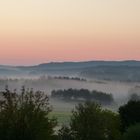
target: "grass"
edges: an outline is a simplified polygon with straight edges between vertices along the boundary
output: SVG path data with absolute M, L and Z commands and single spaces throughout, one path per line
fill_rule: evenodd
M 51 112 L 50 115 L 51 119 L 53 117 L 57 118 L 58 124 L 60 125 L 64 125 L 62 124 L 66 125 L 70 122 L 71 112 Z

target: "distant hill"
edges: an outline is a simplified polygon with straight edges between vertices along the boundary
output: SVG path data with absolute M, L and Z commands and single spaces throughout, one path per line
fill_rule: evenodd
M 81 76 L 84 77 L 92 79 L 92 78 L 96 79 L 105 80 L 114 81 L 118 81 L 135 82 L 140 82 L 140 66 L 123 65 L 125 66 L 121 65 L 118 65 L 120 66 L 101 66 L 85 68 L 81 73 Z
M 33 66 L 6 66 L 0 65 L 0 76 L 36 76 L 45 74 L 50 75 L 69 76 L 79 76 L 84 77 L 101 79 L 112 80 L 124 80 L 128 81 L 129 80 L 140 81 L 140 61 L 137 61 L 129 60 L 127 61 L 97 61 L 77 62 L 57 62 L 45 63 Z
M 104 66 L 102 65 L 107 66 L 140 66 L 140 61 L 130 60 L 126 60 L 128 61 L 94 61 L 78 62 L 57 62 L 45 63 L 34 66 L 30 66 L 35 68 L 36 67 L 40 68 L 38 67 L 43 68 L 63 68 L 61 67 L 66 68 L 73 68 L 71 67 L 78 68 L 88 67 L 99 66 Z

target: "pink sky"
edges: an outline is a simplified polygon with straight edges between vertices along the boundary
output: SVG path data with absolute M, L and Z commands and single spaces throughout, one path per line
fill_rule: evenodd
M 41 63 L 45 62 L 58 61 L 76 61 L 99 60 L 127 60 L 129 59 L 140 60 L 140 1 L 133 2 L 130 0 L 120 0 L 116 1 L 108 0 L 106 2 L 102 2 L 97 0 L 93 1 L 89 0 L 58 0 L 47 0 L 26 0 L 18 2 L 15 0 L 6 0 L 0 3 L 0 15 L 1 19 L 0 32 L 0 64 L 21 65 L 29 65 Z

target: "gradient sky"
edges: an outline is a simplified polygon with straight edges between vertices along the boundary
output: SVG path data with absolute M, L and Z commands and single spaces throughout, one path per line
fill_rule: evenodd
M 1 0 L 0 3 L 0 64 L 23 65 L 38 64 L 38 63 L 54 61 L 68 61 L 105 60 L 122 60 L 131 59 L 140 60 L 140 0 Z

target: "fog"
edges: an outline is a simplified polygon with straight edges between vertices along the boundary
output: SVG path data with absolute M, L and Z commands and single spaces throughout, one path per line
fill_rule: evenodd
M 113 95 L 116 105 L 117 106 L 118 106 L 127 102 L 131 93 L 134 93 L 136 87 L 136 89 L 138 93 L 140 83 L 122 82 L 111 81 L 99 80 L 94 79 L 91 81 L 92 80 L 81 81 L 69 79 L 70 80 L 62 79 L 58 79 L 45 77 L 41 76 L 43 77 L 29 78 L 13 78 L 7 79 L 9 78 L 4 79 L 0 79 L 0 91 L 3 91 L 6 85 L 8 85 L 9 89 L 12 90 L 17 89 L 18 92 L 20 90 L 22 86 L 25 86 L 27 88 L 33 88 L 36 92 L 36 90 L 40 90 L 43 91 L 50 97 L 51 93 L 52 90 L 65 89 L 70 89 L 68 88 L 77 89 L 81 89 L 81 88 L 90 90 L 90 91 L 94 90 L 110 93 Z M 77 102 L 67 102 L 55 99 L 52 99 L 50 98 L 50 102 L 53 107 L 54 110 L 61 111 L 69 111 L 74 107 Z

